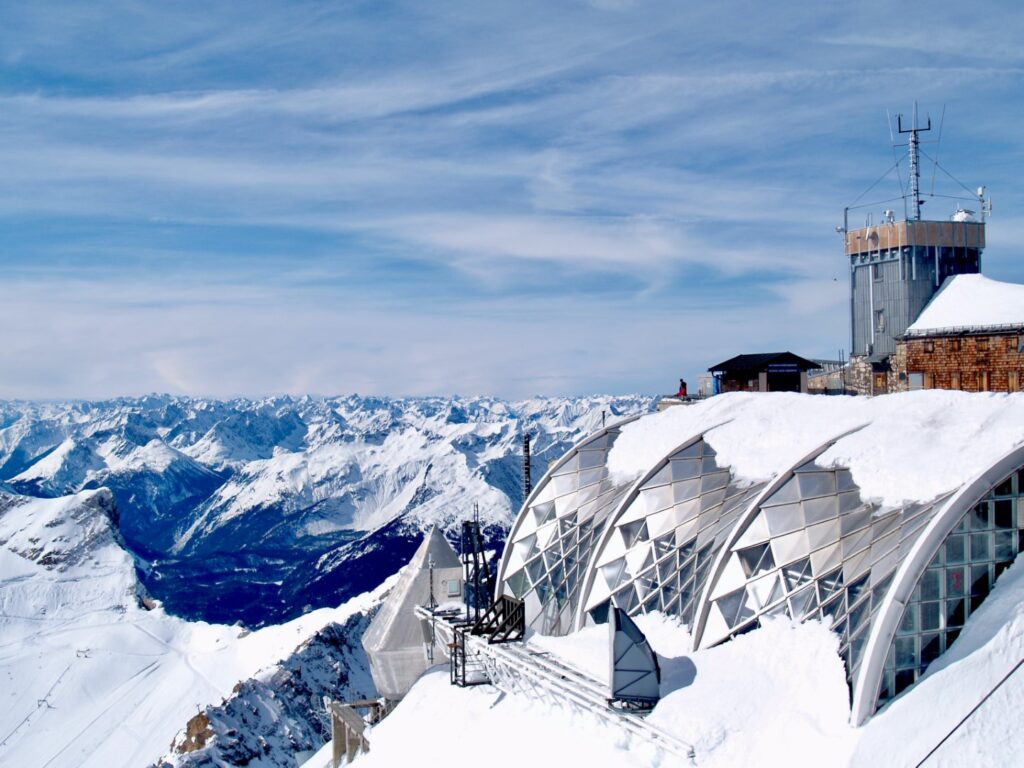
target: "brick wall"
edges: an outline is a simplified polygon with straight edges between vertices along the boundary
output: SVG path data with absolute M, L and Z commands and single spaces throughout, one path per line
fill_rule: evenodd
M 924 387 L 931 388 L 1004 392 L 1024 389 L 1024 353 L 1017 352 L 1019 342 L 1024 329 L 1020 331 L 986 334 L 913 338 L 900 341 L 891 360 L 894 378 L 889 383 L 897 385 L 889 391 L 901 391 L 909 388 L 909 373 L 924 373 Z M 898 379 L 899 373 L 907 374 L 903 380 Z

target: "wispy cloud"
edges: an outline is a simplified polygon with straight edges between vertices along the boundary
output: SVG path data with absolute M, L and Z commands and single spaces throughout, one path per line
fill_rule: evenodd
M 223 393 L 276 391 L 501 392 L 650 389 L 740 351 L 788 347 L 808 355 L 833 354 L 845 332 L 845 271 L 834 230 L 846 206 L 892 162 L 884 116 L 919 99 L 936 114 L 948 102 L 942 161 L 989 185 L 1002 212 L 1024 205 L 1016 183 L 1024 156 L 1016 130 L 1024 68 L 1014 32 L 1021 11 L 962 19 L 962 6 L 941 2 L 906 36 L 878 30 L 889 6 L 873 2 L 844 10 L 842 25 L 827 8 L 739 3 L 686 7 L 664 1 L 545 3 L 351 5 L 263 0 L 243 7 L 115 4 L 13 7 L 0 31 L 0 223 L 0 396 L 91 395 L 158 389 Z M 1010 232 L 1020 227 L 995 219 L 986 261 L 995 276 L 1024 279 Z

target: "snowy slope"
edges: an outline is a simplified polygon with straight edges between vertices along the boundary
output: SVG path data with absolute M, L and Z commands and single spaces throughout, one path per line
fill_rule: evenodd
M 686 628 L 659 614 L 642 615 L 636 620 L 658 654 L 662 670 L 662 699 L 648 719 L 695 747 L 696 764 L 702 768 L 731 768 L 749 765 L 784 768 L 916 766 L 1024 655 L 1024 561 L 1018 558 L 946 656 L 932 666 L 920 683 L 884 708 L 861 729 L 850 727 L 848 691 L 836 636 L 820 622 L 796 624 L 783 617 L 717 647 L 690 652 Z M 357 763 L 365 768 L 405 765 L 445 765 L 455 744 L 467 754 L 488 754 L 488 766 L 517 768 L 524 765 L 673 766 L 686 764 L 605 726 L 584 713 L 573 712 L 554 701 L 503 694 L 489 686 L 467 689 L 451 688 L 445 671 L 426 674 L 392 714 L 370 732 L 371 751 Z M 1023 667 L 942 745 L 926 765 L 1004 767 L 1024 765 L 1024 745 L 1013 722 L 1024 701 Z M 602 680 L 608 680 L 608 627 L 598 625 L 564 637 L 531 636 L 529 642 Z M 310 766 L 322 768 L 324 752 Z
M 16 766 L 141 766 L 158 758 L 196 709 L 224 698 L 236 684 L 291 653 L 294 647 L 331 622 L 343 622 L 374 605 L 380 594 L 363 596 L 339 608 L 318 610 L 290 623 L 246 634 L 235 627 L 186 622 L 166 614 L 162 609 L 146 610 L 140 603 L 133 566 L 112 523 L 113 510 L 110 492 L 99 490 L 56 499 L 37 500 L 0 495 L 0 681 L 0 764 Z

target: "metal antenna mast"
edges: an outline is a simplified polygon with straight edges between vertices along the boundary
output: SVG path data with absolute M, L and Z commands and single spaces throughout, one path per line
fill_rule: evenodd
M 898 134 L 909 134 L 909 147 L 911 194 L 913 220 L 921 220 L 921 208 L 923 201 L 920 196 L 919 147 L 919 132 L 931 131 L 931 121 L 929 115 L 926 127 L 919 127 L 917 121 L 917 104 L 915 101 L 912 125 L 904 130 L 902 123 L 902 114 L 898 114 Z

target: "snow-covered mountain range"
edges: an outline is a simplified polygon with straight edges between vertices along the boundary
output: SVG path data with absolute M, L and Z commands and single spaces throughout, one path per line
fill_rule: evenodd
M 287 620 L 315 607 L 335 604 L 373 588 L 405 563 L 424 530 L 435 524 L 450 530 L 477 508 L 492 538 L 500 541 L 521 501 L 521 435 L 528 431 L 533 437 L 534 473 L 539 473 L 568 446 L 607 420 L 651 409 L 649 397 L 538 398 L 515 402 L 489 398 L 280 398 L 225 401 L 164 396 L 96 402 L 36 403 L 0 402 L 0 482 L 21 495 L 52 498 L 105 487 L 112 494 L 118 529 L 136 562 L 142 582 L 172 613 L 190 618 L 255 626 Z

